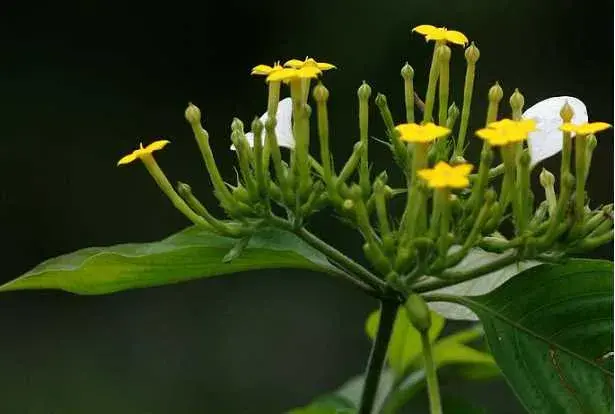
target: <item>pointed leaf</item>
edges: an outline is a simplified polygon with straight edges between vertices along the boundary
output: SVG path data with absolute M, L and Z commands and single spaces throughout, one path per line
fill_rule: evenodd
M 469 307 L 477 314 L 483 323 L 490 348 L 500 368 L 521 401 L 530 413 L 611 413 L 613 404 L 613 266 L 611 262 L 591 260 L 572 260 L 563 265 L 546 264 L 527 270 L 489 294 L 475 297 L 458 297 L 446 295 L 433 295 L 431 299 L 452 301 Z
M 341 275 L 341 271 L 330 264 L 324 256 L 291 233 L 272 228 L 264 229 L 253 236 L 240 255 L 228 263 L 222 262 L 225 255 L 237 244 L 237 240 L 219 236 L 196 227 L 191 227 L 158 242 L 135 244 L 123 244 L 107 247 L 88 248 L 47 260 L 16 279 L 0 286 L 0 292 L 5 291 L 31 289 L 59 289 L 79 294 L 104 294 L 129 289 L 165 285 L 189 280 L 258 269 L 289 268 L 308 269 L 332 274 Z

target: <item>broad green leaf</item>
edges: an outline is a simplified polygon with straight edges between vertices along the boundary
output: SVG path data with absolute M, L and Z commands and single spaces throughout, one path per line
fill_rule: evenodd
M 413 327 L 408 318 L 405 307 L 400 307 L 397 314 L 387 353 L 387 362 L 397 375 L 403 374 L 408 367 L 422 353 L 422 346 L 419 332 Z M 370 339 L 374 340 L 377 330 L 381 312 L 377 310 L 368 316 L 366 323 L 366 332 Z M 432 318 L 432 325 L 429 331 L 429 336 L 432 342 L 438 337 L 444 326 L 444 319 L 438 314 L 431 312 Z
M 505 267 L 499 270 L 471 280 L 448 287 L 433 291 L 433 293 L 442 293 L 460 296 L 476 296 L 488 293 L 495 289 L 514 276 L 532 267 L 539 265 L 541 262 L 533 261 L 523 261 Z M 501 254 L 491 253 L 478 248 L 470 250 L 468 255 L 456 266 L 449 271 L 466 271 L 480 266 L 493 261 L 501 257 Z M 477 316 L 468 308 L 454 303 L 429 303 L 430 308 L 448 319 L 459 320 L 469 320 L 474 321 L 478 320 Z
M 338 275 L 344 274 L 328 262 L 323 255 L 289 232 L 270 228 L 264 229 L 253 236 L 242 251 L 225 264 L 223 259 L 237 244 L 237 240 L 219 236 L 196 227 L 190 227 L 158 242 L 138 244 L 123 244 L 106 247 L 88 248 L 47 260 L 16 279 L 1 286 L 0 291 L 32 289 L 59 289 L 78 294 L 105 294 L 130 289 L 172 284 L 189 280 L 258 269 L 291 268 L 308 269 Z
M 542 265 L 526 271 L 489 294 L 475 297 L 457 297 L 445 295 L 434 295 L 432 300 L 449 300 L 469 307 L 480 317 L 492 352 L 500 368 L 520 400 L 530 413 L 588 413 L 597 414 L 613 412 L 613 266 L 611 262 L 590 260 L 571 260 L 565 264 L 555 265 Z
M 477 406 L 472 402 L 460 397 L 446 393 L 442 395 L 442 406 L 443 412 L 447 413 L 462 414 L 487 414 L 486 410 Z

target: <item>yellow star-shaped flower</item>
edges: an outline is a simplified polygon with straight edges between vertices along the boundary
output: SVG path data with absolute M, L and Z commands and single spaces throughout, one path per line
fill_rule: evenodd
M 446 136 L 452 131 L 447 128 L 430 123 L 428 123 L 421 125 L 414 123 L 407 123 L 405 124 L 401 124 L 395 127 L 395 128 L 400 134 L 401 139 L 408 142 L 415 142 L 424 143 L 431 142 L 438 138 Z
M 469 186 L 469 179 L 468 177 L 473 168 L 472 164 L 463 164 L 452 166 L 445 162 L 441 161 L 432 169 L 423 169 L 418 171 L 418 175 L 427 182 L 428 186 L 432 188 L 465 188 Z
M 586 123 L 579 124 L 565 123 L 559 127 L 561 131 L 574 133 L 579 135 L 583 135 L 594 134 L 601 131 L 605 130 L 611 127 L 611 125 L 607 123 L 603 122 L 584 122 Z
M 270 75 L 270 74 L 283 69 L 283 67 L 278 63 L 280 62 L 275 62 L 273 66 L 270 66 L 262 64 L 258 65 L 253 68 L 252 67 L 251 75 L 257 75 L 266 76 Z
M 292 68 L 284 68 L 280 70 L 273 72 L 267 76 L 267 81 L 278 81 L 289 82 L 294 79 L 305 79 L 316 78 L 323 72 L 316 67 L 310 66 L 306 66 L 298 69 Z
M 500 146 L 515 142 L 523 141 L 527 139 L 529 133 L 536 129 L 536 121 L 529 119 L 525 120 L 515 121 L 508 119 L 504 119 L 502 120 L 490 123 L 487 127 L 476 131 L 476 135 L 480 138 L 486 140 L 493 146 Z
M 130 163 L 138 159 L 142 159 L 143 157 L 150 156 L 153 152 L 161 149 L 171 142 L 167 140 L 159 140 L 152 143 L 145 147 L 140 143 L 139 148 L 133 151 L 132 153 L 125 156 L 120 159 L 117 164 L 118 166 Z
M 419 25 L 412 29 L 413 32 L 416 32 L 425 36 L 426 41 L 434 40 L 437 41 L 444 41 L 465 46 L 469 41 L 467 37 L 462 33 L 458 31 L 452 30 L 447 30 L 446 28 L 442 27 L 439 28 L 431 25 Z
M 322 62 L 318 62 L 312 58 L 306 57 L 305 60 L 292 59 L 284 63 L 284 65 L 291 68 L 298 69 L 305 67 L 315 67 L 322 71 L 333 69 L 337 69 L 333 64 Z

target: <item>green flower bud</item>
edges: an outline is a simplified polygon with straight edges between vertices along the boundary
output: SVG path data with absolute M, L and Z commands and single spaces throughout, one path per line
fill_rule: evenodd
M 451 49 L 447 45 L 443 45 L 438 48 L 438 57 L 439 61 L 444 62 L 446 62 L 450 61 L 451 55 Z
M 342 208 L 347 211 L 352 211 L 354 208 L 354 201 L 350 199 L 345 199 L 342 205 Z
M 592 135 L 588 135 L 586 139 L 587 150 L 591 152 L 592 151 L 596 148 L 597 144 L 597 140 L 595 136 L 596 135 L 590 134 Z
M 473 41 L 467 49 L 466 47 L 465 53 L 464 53 L 466 61 L 469 63 L 474 63 L 474 64 L 479 60 L 480 54 L 479 50 L 475 45 Z
M 456 122 L 459 117 L 460 113 L 459 109 L 455 103 L 454 102 L 449 106 L 447 116 L 446 127 L 452 130 Z
M 521 167 L 527 168 L 529 165 L 531 161 L 531 157 L 528 151 L 524 151 L 520 154 L 519 159 L 519 163 Z
M 523 108 L 525 101 L 524 102 L 524 97 L 519 91 L 517 87 L 514 92 L 509 99 L 510 105 L 513 110 L 517 110 L 521 111 Z
M 325 102 L 328 100 L 329 96 L 329 92 L 327 88 L 320 82 L 314 87 L 313 92 L 313 96 L 316 101 L 320 103 L 321 102 Z
M 569 105 L 567 101 L 566 102 L 563 106 L 560 111 L 560 115 L 564 123 L 572 122 L 571 121 L 574 115 L 574 111 L 572 107 Z
M 372 91 L 370 86 L 369 86 L 364 80 L 362 84 L 358 89 L 357 94 L 359 98 L 360 99 L 364 100 L 368 100 L 371 95 Z
M 238 118 L 234 118 L 231 124 L 231 130 L 234 131 L 242 131 L 242 133 L 244 129 L 244 125 L 242 121 Z
M 490 204 L 494 202 L 495 201 L 497 197 L 497 193 L 492 189 L 489 189 L 485 191 L 484 196 L 484 200 L 486 204 Z
M 185 111 L 185 119 L 192 125 L 196 124 L 200 124 L 201 120 L 201 113 L 199 108 L 190 102 L 189 104 Z
M 512 111 L 512 120 L 520 120 L 522 116 L 522 112 L 525 101 L 523 95 L 516 88 L 514 92 L 510 97 L 509 101 Z
M 404 66 L 402 67 L 401 72 L 400 71 L 402 77 L 406 80 L 412 80 L 414 77 L 414 69 L 406 62 Z
M 431 314 L 427 305 L 423 298 L 419 295 L 415 293 L 411 293 L 405 303 L 405 309 L 406 309 L 408 318 L 414 327 L 420 332 L 427 332 L 431 326 Z
M 543 168 L 539 176 L 540 185 L 546 188 L 549 187 L 553 187 L 555 182 L 555 178 L 553 174 L 549 171 L 547 169 Z
M 187 197 L 192 194 L 191 187 L 191 186 L 187 184 L 182 182 L 178 182 L 177 186 L 177 190 L 180 196 L 185 199 Z
M 387 107 L 387 99 L 385 95 L 381 93 L 378 93 L 374 101 L 377 106 L 382 109 L 383 108 Z
M 491 101 L 497 103 L 501 101 L 503 97 L 503 91 L 501 87 L 497 81 L 490 89 L 488 93 L 488 97 L 489 101 Z

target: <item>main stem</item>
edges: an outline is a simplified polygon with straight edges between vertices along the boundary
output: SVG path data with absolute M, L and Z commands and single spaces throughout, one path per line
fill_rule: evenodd
M 371 414 L 380 381 L 383 366 L 392 332 L 395 319 L 399 303 L 396 301 L 388 299 L 381 300 L 380 319 L 375 340 L 371 350 L 366 370 L 365 381 L 358 414 Z
M 436 369 L 433 358 L 431 345 L 429 337 L 428 330 L 421 333 L 422 349 L 423 353 L 428 392 L 430 407 L 430 414 L 442 414 L 441 400 L 440 395 Z

